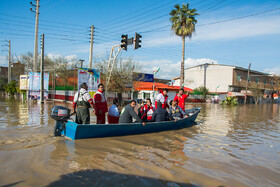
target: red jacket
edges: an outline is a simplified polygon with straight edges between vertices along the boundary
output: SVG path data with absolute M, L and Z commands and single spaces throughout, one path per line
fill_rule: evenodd
M 166 95 L 167 96 L 162 95 L 164 94 L 160 92 L 157 96 L 156 98 L 155 105 L 156 110 L 157 108 L 157 104 L 159 100 L 162 104 L 162 108 L 167 109 L 165 108 L 169 108 L 169 105 L 167 103 L 168 96 Z
M 96 116 L 97 115 L 100 113 L 97 111 L 101 110 L 103 114 L 104 113 L 108 112 L 108 109 L 106 99 L 103 93 L 103 91 L 102 93 L 99 89 L 94 95 L 94 103 Z
M 174 101 L 177 101 L 179 106 L 185 111 L 185 102 L 186 98 L 190 95 L 184 94 L 180 96 L 179 97 L 177 93 L 174 98 Z
M 152 114 L 155 109 L 153 106 L 148 107 L 147 103 L 145 106 L 144 104 L 144 106 L 140 108 L 140 112 L 142 115 L 141 119 L 145 119 L 150 120 L 152 119 Z

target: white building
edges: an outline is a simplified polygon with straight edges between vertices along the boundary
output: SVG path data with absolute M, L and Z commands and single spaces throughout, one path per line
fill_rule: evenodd
M 245 89 L 247 81 L 248 69 L 240 67 L 228 65 L 216 64 L 209 64 L 207 63 L 184 69 L 185 76 L 185 86 L 194 89 L 202 86 L 207 87 L 209 91 L 213 93 L 226 94 L 229 92 L 240 92 Z M 272 89 L 272 84 L 268 74 L 252 70 L 250 70 L 249 87 L 261 89 L 265 90 L 266 89 Z M 173 78 L 175 81 L 174 85 L 179 86 L 180 82 L 180 77 Z

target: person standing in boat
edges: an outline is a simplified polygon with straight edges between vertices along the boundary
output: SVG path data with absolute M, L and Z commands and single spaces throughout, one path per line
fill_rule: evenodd
M 118 99 L 114 99 L 113 101 L 113 105 L 109 108 L 108 113 L 108 123 L 111 124 L 118 124 L 119 120 L 120 113 L 119 112 L 118 106 L 119 104 Z
M 141 120 L 141 119 L 134 110 L 134 109 L 136 106 L 136 102 L 135 100 L 131 100 L 129 104 L 125 107 L 122 109 L 119 120 L 120 125 L 122 123 L 131 123 L 133 122 L 133 118 L 136 119 L 136 122 L 141 123 L 144 125 L 146 125 L 146 123 Z
M 182 87 L 179 91 L 179 93 L 175 95 L 174 100 L 174 102 L 175 100 L 184 112 L 185 110 L 185 101 L 189 95 L 188 93 L 186 94 L 184 94 L 184 90 Z
M 146 99 L 146 103 L 145 105 L 141 107 L 139 112 L 141 113 L 141 119 L 145 121 L 151 121 L 152 117 L 152 115 L 155 109 L 152 105 L 151 99 L 149 98 Z
M 92 104 L 93 110 L 94 113 L 94 109 L 93 100 L 88 92 L 87 93 L 88 87 L 86 83 L 82 83 L 80 86 L 80 90 L 76 93 L 74 97 L 73 104 L 74 112 L 76 112 L 76 117 L 75 122 L 79 124 L 89 124 L 90 122 L 90 116 L 89 109 L 91 106 Z
M 93 104 L 94 102 L 95 109 L 95 113 L 97 117 L 97 124 L 105 124 L 105 116 L 106 112 L 108 112 L 107 102 L 104 93 L 105 89 L 103 84 L 99 84 L 98 86 L 98 90 L 97 91 L 94 95 Z
M 168 101 L 167 102 L 168 97 L 167 92 L 168 94 L 168 90 L 166 87 L 164 90 L 159 92 L 159 93 L 156 97 L 155 102 L 155 106 L 156 110 L 158 105 L 156 104 L 159 102 L 163 103 L 162 104 L 162 108 L 164 109 L 169 108 Z

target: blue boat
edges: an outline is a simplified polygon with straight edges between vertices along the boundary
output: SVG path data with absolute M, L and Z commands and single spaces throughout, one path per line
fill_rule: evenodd
M 139 134 L 158 132 L 184 128 L 193 126 L 198 114 L 199 114 L 201 108 L 195 108 L 186 110 L 186 114 L 190 117 L 186 118 L 180 119 L 175 122 L 173 119 L 173 121 L 153 122 L 148 123 L 144 126 L 140 123 L 111 124 L 87 124 L 89 125 L 78 124 L 70 120 L 69 119 L 70 115 L 64 112 L 59 111 L 60 109 L 54 109 L 53 107 L 52 112 L 60 113 L 64 114 L 67 119 L 56 118 L 55 132 L 55 136 L 61 136 L 59 135 L 65 136 L 73 140 L 79 139 L 90 138 L 108 137 L 117 136 L 121 136 Z M 55 120 L 54 115 L 52 116 Z M 59 108 L 64 108 L 63 106 Z

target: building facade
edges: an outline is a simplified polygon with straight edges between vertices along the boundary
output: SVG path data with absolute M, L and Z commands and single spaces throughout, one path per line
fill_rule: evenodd
M 248 72 L 248 69 L 236 66 L 225 65 L 217 64 L 211 64 L 205 63 L 207 64 L 203 64 L 185 69 L 184 74 L 185 72 L 185 86 L 190 87 L 188 88 L 194 89 L 202 86 L 207 87 L 209 91 L 213 93 L 226 94 L 230 92 L 238 92 L 242 93 L 246 88 Z M 250 70 L 250 74 L 248 84 L 248 88 L 259 89 L 264 90 L 273 90 L 273 83 L 270 78 L 269 74 L 257 71 Z M 174 85 L 180 85 L 180 77 L 177 77 L 173 79 L 174 81 Z

